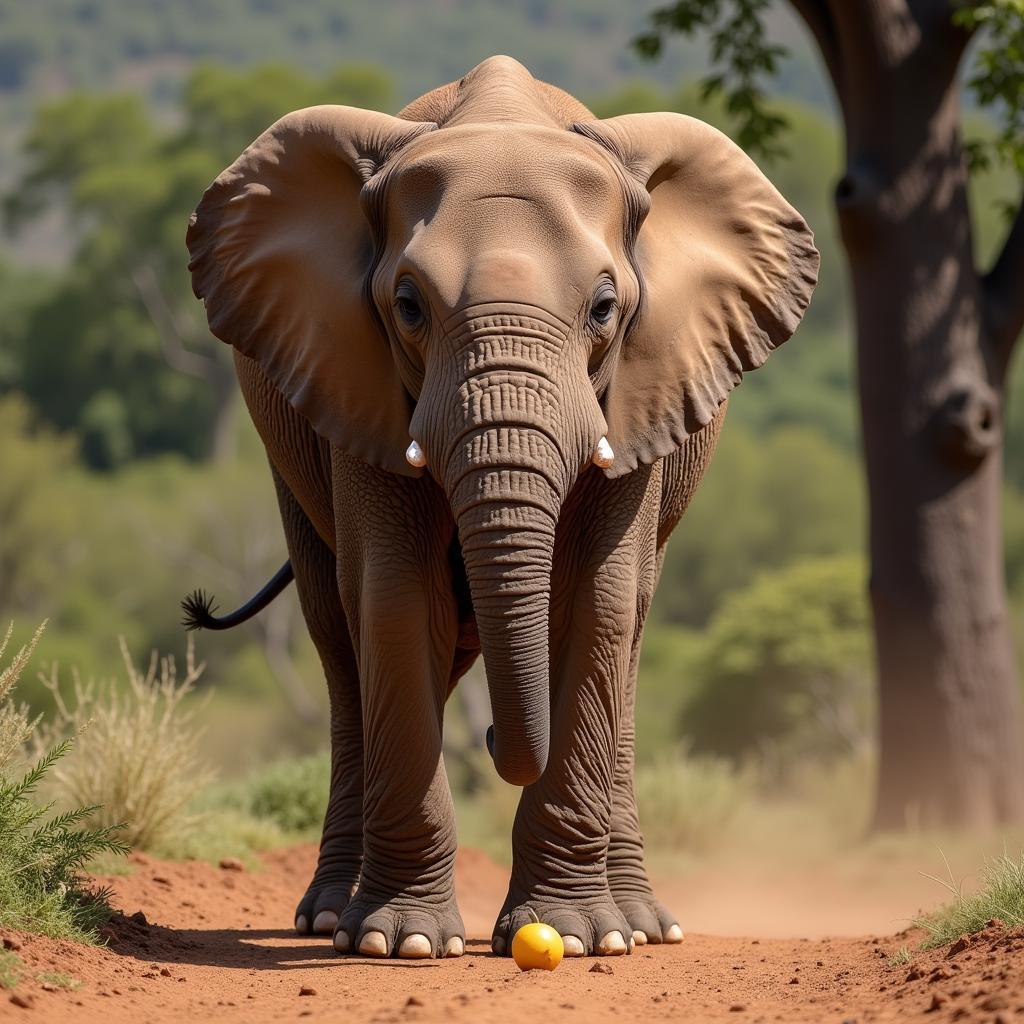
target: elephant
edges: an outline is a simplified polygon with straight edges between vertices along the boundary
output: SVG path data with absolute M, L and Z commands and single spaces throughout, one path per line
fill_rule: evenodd
M 634 704 L 641 637 L 669 539 L 713 455 L 731 390 L 796 330 L 817 280 L 818 256 L 810 229 L 742 150 L 714 127 L 678 113 L 642 113 L 599 119 L 568 93 L 536 79 L 515 59 L 498 55 L 407 105 L 397 116 L 330 104 L 289 113 L 262 134 L 206 189 L 186 232 L 193 286 L 214 336 L 231 345 L 242 393 L 269 457 L 290 563 L 240 612 L 219 620 L 204 594 L 189 603 L 191 626 L 227 626 L 256 612 L 293 578 L 327 681 L 330 701 L 331 787 L 317 867 L 293 920 L 298 932 L 331 935 L 338 953 L 415 959 L 459 956 L 466 936 L 452 886 L 457 829 L 441 751 L 444 706 L 461 676 L 482 655 L 493 718 L 486 742 L 498 775 L 522 790 L 513 829 L 511 879 L 490 940 L 493 954 L 508 955 L 515 930 L 536 916 L 562 934 L 566 956 L 618 955 L 640 944 L 682 941 L 680 922 L 657 900 L 647 875 L 634 790 Z

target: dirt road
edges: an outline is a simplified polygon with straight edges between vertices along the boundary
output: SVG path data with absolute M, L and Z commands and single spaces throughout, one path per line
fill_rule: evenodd
M 135 854 L 132 875 L 109 879 L 124 915 L 113 919 L 108 947 L 87 947 L 10 933 L 3 936 L 25 963 L 26 977 L 12 993 L 0 993 L 0 1019 L 106 1024 L 191 1021 L 263 1022 L 299 1020 L 390 1022 L 507 1022 L 736 1021 L 881 1022 L 894 1020 L 1024 1022 L 1024 934 L 995 925 L 958 952 L 915 953 L 909 966 L 889 959 L 903 945 L 915 950 L 918 935 L 887 933 L 879 937 L 732 937 L 691 933 L 680 947 L 643 947 L 627 958 L 566 961 L 553 974 L 520 973 L 511 961 L 490 956 L 487 936 L 504 892 L 506 872 L 481 854 L 464 850 L 458 865 L 459 897 L 470 940 L 464 958 L 439 962 L 372 961 L 337 957 L 326 939 L 300 938 L 284 927 L 316 855 L 311 846 L 270 853 L 262 871 L 220 869 L 202 864 L 166 863 Z M 70 974 L 81 984 L 69 992 L 37 977 L 53 971 Z

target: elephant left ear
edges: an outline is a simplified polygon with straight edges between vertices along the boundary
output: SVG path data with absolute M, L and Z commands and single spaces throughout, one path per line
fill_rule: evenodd
M 725 135 L 697 119 L 672 113 L 628 115 L 575 125 L 573 129 L 606 147 L 650 196 L 650 209 L 636 236 L 635 256 L 643 287 L 643 302 L 624 342 L 603 401 L 615 461 L 605 474 L 614 478 L 665 456 L 708 423 L 747 370 L 762 366 L 771 351 L 790 337 L 799 324 L 816 283 L 819 258 L 810 229 L 746 154 Z

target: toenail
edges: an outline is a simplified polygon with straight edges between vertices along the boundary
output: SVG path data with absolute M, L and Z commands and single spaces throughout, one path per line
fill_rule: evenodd
M 573 935 L 563 936 L 563 942 L 564 956 L 569 957 L 580 957 L 584 956 L 584 948 L 580 939 Z
M 351 940 L 347 932 L 340 929 L 334 933 L 333 944 L 336 951 L 340 953 L 346 953 L 350 951 L 351 947 Z
M 632 934 L 633 942 L 637 945 L 646 945 L 648 942 L 647 934 L 641 930 L 634 930 Z
M 605 935 L 598 944 L 597 949 L 598 953 L 605 955 L 620 955 L 626 953 L 627 947 L 623 936 L 621 932 L 617 930 L 613 930 Z
M 683 932 L 678 924 L 673 924 L 665 933 L 664 939 L 666 943 L 678 943 L 683 941 Z
M 299 914 L 295 921 L 295 931 L 301 934 L 306 934 L 308 930 L 308 923 L 305 915 Z
M 403 958 L 414 959 L 430 958 L 433 954 L 433 948 L 431 942 L 424 934 L 413 934 L 405 938 L 399 948 L 398 955 Z
M 464 953 L 464 943 L 462 938 L 458 936 L 454 936 L 448 940 L 445 950 L 445 957 L 461 957 Z
M 386 957 L 389 951 L 385 936 L 380 931 L 370 931 L 364 935 L 358 946 L 358 952 L 364 955 L 379 957 Z
M 338 922 L 338 916 L 333 911 L 325 910 L 318 913 L 315 918 L 313 924 L 313 932 L 320 935 L 333 934 Z

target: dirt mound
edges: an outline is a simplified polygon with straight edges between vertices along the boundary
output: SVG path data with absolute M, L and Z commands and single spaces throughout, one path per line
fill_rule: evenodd
M 507 871 L 476 851 L 462 851 L 457 868 L 459 897 L 470 938 L 466 957 L 450 961 L 405 962 L 336 957 L 327 939 L 296 936 L 286 925 L 315 860 L 315 847 L 304 846 L 268 854 L 260 871 L 248 871 L 229 861 L 221 868 L 195 863 L 165 863 L 143 855 L 132 856 L 133 874 L 100 880 L 114 888 L 119 909 L 108 929 L 106 947 L 87 947 L 23 935 L 6 935 L 24 962 L 26 976 L 13 993 L 0 993 L 0 1019 L 109 1024 L 218 1020 L 264 1022 L 302 1018 L 383 1022 L 504 1022 L 545 1016 L 556 1021 L 686 1020 L 880 1022 L 909 1019 L 1007 1024 L 1024 1020 L 1024 931 L 1004 929 L 999 923 L 950 950 L 914 954 L 909 966 L 892 957 L 903 945 L 914 949 L 919 937 L 905 932 L 889 938 L 738 938 L 692 935 L 681 946 L 640 948 L 633 956 L 604 961 L 565 961 L 554 974 L 520 973 L 510 961 L 489 956 L 488 935 L 507 883 Z M 72 975 L 79 984 L 74 990 L 62 989 L 54 972 Z

